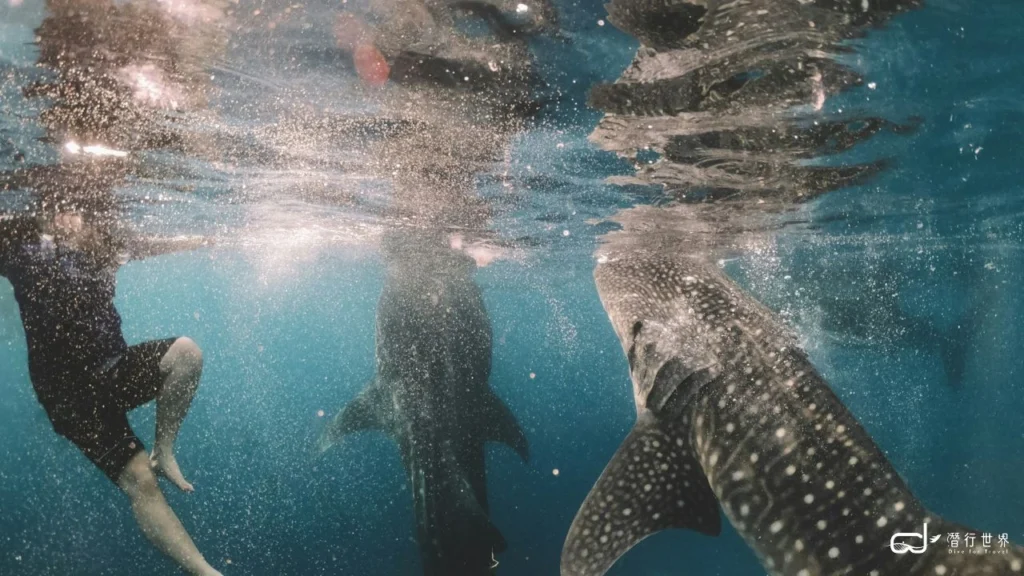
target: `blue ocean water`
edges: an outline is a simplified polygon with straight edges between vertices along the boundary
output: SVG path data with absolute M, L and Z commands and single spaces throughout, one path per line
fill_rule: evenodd
M 722 262 L 732 277 L 792 324 L 817 367 L 923 501 L 943 516 L 1024 542 L 1024 497 L 1017 480 L 1024 471 L 1023 355 L 1024 216 L 1020 185 L 1024 14 L 1012 0 L 979 4 L 947 0 L 901 16 L 859 42 L 856 66 L 876 88 L 838 97 L 827 104 L 837 110 L 867 96 L 878 115 L 921 118 L 921 130 L 911 136 L 874 140 L 849 154 L 892 158 L 892 168 L 868 183 L 830 194 L 803 212 L 807 226 L 780 234 L 770 250 Z M 357 245 L 270 250 L 227 244 L 128 264 L 119 272 L 117 301 L 129 343 L 176 335 L 192 336 L 206 352 L 203 382 L 179 441 L 179 459 L 197 492 L 167 496 L 207 558 L 226 574 L 417 574 L 419 567 L 410 495 L 395 445 L 381 434 L 360 434 L 323 457 L 313 450 L 327 419 L 356 395 L 373 375 L 374 313 L 383 280 L 379 255 Z M 574 513 L 636 418 L 626 362 L 594 288 L 592 255 L 601 226 L 588 222 L 646 198 L 602 184 L 603 178 L 631 168 L 585 142 L 600 114 L 585 108 L 586 85 L 616 79 L 637 46 L 628 37 L 596 22 L 604 14 L 597 2 L 559 6 L 575 40 L 571 47 L 544 44 L 535 49 L 560 97 L 542 124 L 515 143 L 510 164 L 513 175 L 539 174 L 522 205 L 495 218 L 498 230 L 549 239 L 524 259 L 496 262 L 477 273 L 495 334 L 491 385 L 516 414 L 532 446 L 527 465 L 505 447 L 488 448 L 490 513 L 509 543 L 499 574 L 556 575 L 562 543 Z M 69 442 L 55 435 L 28 382 L 24 337 L 9 285 L 0 282 L 0 574 L 170 575 L 177 571 L 142 538 L 121 495 Z M 731 527 L 716 539 L 681 531 L 656 534 L 625 556 L 612 570 L 613 575 L 758 575 L 765 571 Z M 0 8 L 3 66 L 14 68 L 31 63 L 29 6 Z M 151 405 L 132 413 L 132 424 L 151 444 L 154 412 Z M 200 221 L 233 218 L 229 208 L 211 204 Z M 858 318 L 888 305 L 898 312 L 866 324 Z M 29 128 L 14 141 L 35 137 Z

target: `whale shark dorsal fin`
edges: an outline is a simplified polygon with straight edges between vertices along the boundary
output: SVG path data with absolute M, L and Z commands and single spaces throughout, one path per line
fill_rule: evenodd
M 692 450 L 687 433 L 661 424 L 648 411 L 641 416 L 596 483 L 574 519 L 562 551 L 561 576 L 602 576 L 627 551 L 649 535 L 670 528 L 686 528 L 717 537 L 721 529 L 721 520 L 716 499 Z
M 487 441 L 502 443 L 512 448 L 525 462 L 529 460 L 529 446 L 525 435 L 512 412 L 502 400 L 489 389 L 484 397 L 481 407 L 481 413 L 484 429 L 484 436 Z
M 320 452 L 324 452 L 339 442 L 347 435 L 355 432 L 367 430 L 389 430 L 389 420 L 390 400 L 384 387 L 375 379 L 359 395 L 343 408 L 339 412 L 332 420 L 322 434 L 319 444 Z

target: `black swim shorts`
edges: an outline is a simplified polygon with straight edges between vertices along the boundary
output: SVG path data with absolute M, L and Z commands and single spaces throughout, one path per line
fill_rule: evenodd
M 102 471 L 115 483 L 131 459 L 146 448 L 130 427 L 126 413 L 156 398 L 164 382 L 159 369 L 160 362 L 177 338 L 147 342 L 129 347 L 125 353 L 104 370 L 78 372 L 68 371 L 55 382 L 53 377 L 48 378 L 45 388 L 50 391 L 49 398 L 39 397 L 56 431 L 70 440 Z

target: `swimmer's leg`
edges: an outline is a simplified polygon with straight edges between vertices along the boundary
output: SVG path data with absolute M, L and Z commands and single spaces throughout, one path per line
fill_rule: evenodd
M 187 413 L 198 386 L 202 371 L 203 363 L 202 352 L 193 340 L 183 337 L 174 342 L 160 361 L 159 367 L 160 373 L 164 380 L 157 398 L 156 431 L 155 445 L 151 457 L 152 466 L 180 489 L 189 492 L 194 490 L 193 486 L 185 480 L 180 470 L 174 454 L 174 446 L 181 425 Z
M 145 452 L 140 450 L 129 462 L 118 478 L 117 485 L 129 496 L 132 510 L 139 526 L 146 538 L 158 549 L 173 560 L 187 572 L 195 576 L 222 576 L 219 572 L 210 566 L 197 548 L 181 523 L 167 503 L 157 483 L 156 477 Z

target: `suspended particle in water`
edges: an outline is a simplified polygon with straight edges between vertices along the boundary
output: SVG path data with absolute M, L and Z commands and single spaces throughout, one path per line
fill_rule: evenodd
M 875 82 L 871 82 L 867 85 L 869 89 L 874 90 L 877 88 L 877 83 Z
M 563 236 L 567 237 L 570 236 L 570 231 L 568 230 L 563 230 Z
M 532 371 L 529 375 L 530 380 L 531 379 L 535 379 L 536 378 L 536 374 L 533 372 Z
M 602 28 L 605 24 L 605 22 L 602 18 L 601 20 L 598 20 L 597 24 L 599 25 L 597 26 L 602 26 Z
M 529 6 L 523 3 L 519 3 L 516 8 L 516 12 L 519 13 L 524 13 L 528 11 L 529 10 Z
M 552 470 L 552 474 L 557 477 L 560 473 L 559 469 L 555 468 Z
M 322 418 L 323 416 L 324 418 L 325 414 L 324 410 L 321 409 L 317 411 L 317 416 Z

